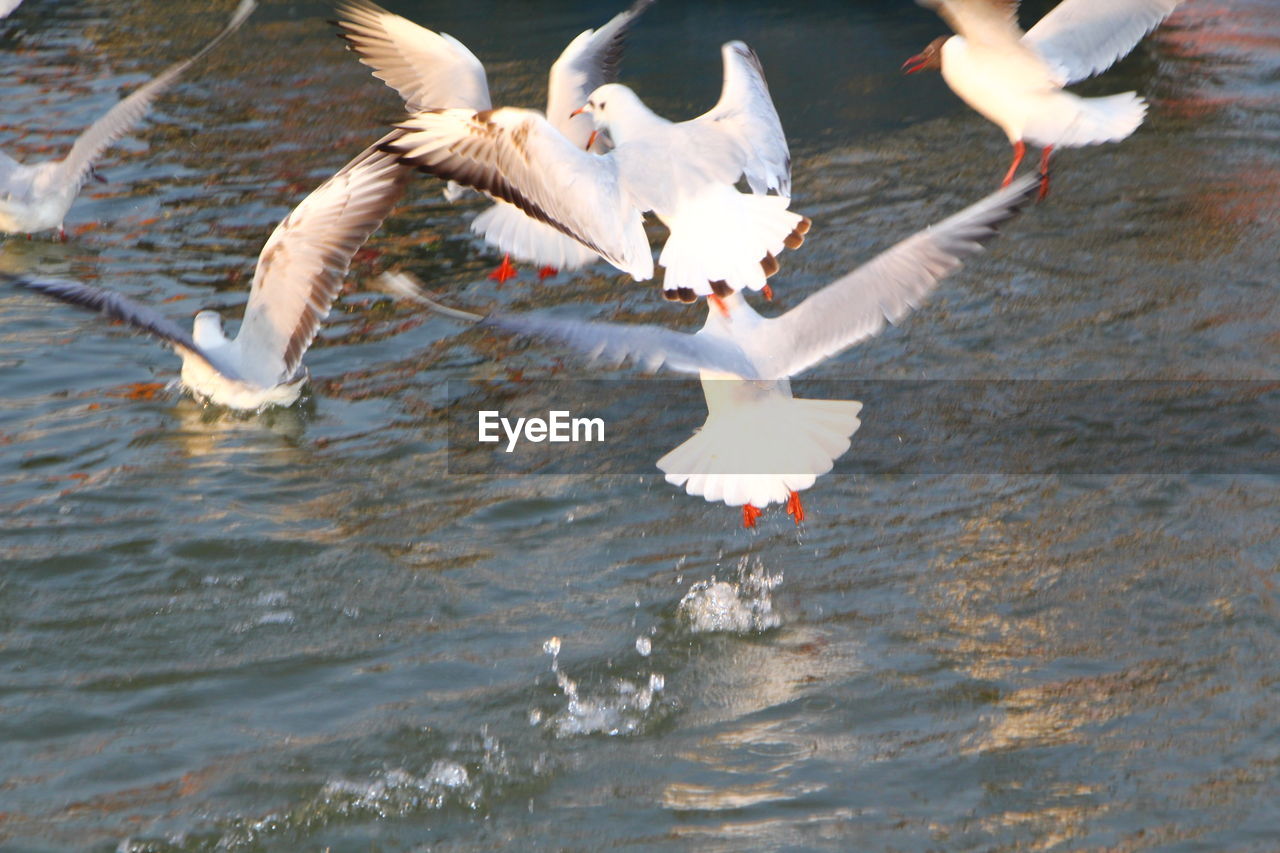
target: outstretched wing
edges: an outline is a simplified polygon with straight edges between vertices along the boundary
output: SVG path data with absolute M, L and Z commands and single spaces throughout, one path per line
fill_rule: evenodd
M 485 72 L 481 62 L 461 42 L 445 33 L 437 33 L 383 9 L 368 0 L 347 0 L 336 9 L 341 18 L 335 22 L 349 46 L 359 57 L 360 62 L 373 69 L 373 74 L 399 93 L 410 113 L 435 108 L 469 108 L 475 110 L 489 109 L 491 105 Z
M 195 356 L 226 377 L 236 380 L 243 379 L 233 365 L 202 350 L 187 332 L 159 313 L 114 291 L 73 281 L 48 278 L 33 278 L 0 272 L 0 279 L 12 285 L 37 292 L 69 304 L 100 313 L 112 320 L 120 321 L 169 345 L 182 354 Z
M 412 174 L 412 169 L 399 163 L 395 156 L 381 151 L 375 143 L 309 195 L 277 226 L 260 253 L 243 321 L 236 342 L 244 367 L 260 385 L 269 386 L 292 378 L 339 291 L 353 255 L 389 213 Z
M 1129 53 L 1140 40 L 1163 21 L 1179 4 L 1182 0 L 1064 0 L 1026 33 L 1022 41 L 1045 59 L 1064 85 L 1085 79 L 1104 70 Z
M 591 92 L 602 85 L 616 81 L 626 36 L 633 21 L 656 0 L 636 0 L 631 7 L 615 16 L 600 29 L 584 31 L 567 46 L 550 69 L 546 116 L 551 124 L 581 149 L 585 147 L 594 129 L 589 115 L 570 115 L 585 104 Z
M 936 11 L 952 29 L 956 33 L 971 42 L 995 45 L 1006 44 L 1017 41 L 1023 34 L 1017 20 L 1018 0 L 917 0 L 918 4 Z
M 697 132 L 716 132 L 728 139 L 741 169 L 753 191 L 760 194 L 773 190 L 789 199 L 791 192 L 791 159 L 783 128 L 773 103 L 759 58 L 746 44 L 740 41 L 731 41 L 722 46 L 724 74 L 721 97 L 713 109 L 687 124 Z
M 750 348 L 754 363 L 768 366 L 772 378 L 789 377 L 881 331 L 887 323 L 897 323 L 919 305 L 941 279 L 958 269 L 966 258 L 979 252 L 996 233 L 999 225 L 1014 216 L 1037 189 L 1037 177 L 1027 175 L 947 219 L 896 244 L 859 268 L 812 294 L 791 311 L 767 324 L 768 334 L 751 339 Z
M 392 293 L 446 317 L 493 327 L 525 337 L 552 342 L 583 354 L 589 359 L 619 364 L 629 360 L 650 371 L 655 371 L 664 366 L 674 371 L 696 374 L 703 370 L 755 379 L 755 370 L 741 349 L 726 340 L 676 331 L 652 325 L 634 325 L 567 319 L 539 313 L 493 313 L 486 316 L 449 308 L 430 298 L 416 277 L 404 272 L 384 274 L 381 280 Z
M 170 66 L 117 104 L 82 133 L 65 159 L 59 163 L 55 179 L 60 185 L 78 188 L 83 185 L 94 162 L 106 148 L 128 132 L 146 115 L 155 99 L 192 65 L 237 30 L 256 8 L 256 0 L 241 0 L 228 23 L 223 30 L 194 55 Z
M 616 161 L 611 155 L 597 156 L 577 148 L 536 111 L 509 108 L 477 112 L 457 109 L 424 111 L 408 118 L 383 144 L 383 149 L 398 154 L 402 161 L 431 174 L 481 190 L 512 204 L 533 218 L 546 223 L 582 243 L 639 281 L 653 277 L 653 260 L 640 213 L 620 184 Z

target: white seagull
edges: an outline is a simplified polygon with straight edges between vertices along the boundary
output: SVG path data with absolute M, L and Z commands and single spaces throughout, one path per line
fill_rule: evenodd
M 192 334 L 188 334 L 163 315 L 116 292 L 76 282 L 0 274 L 11 283 L 87 309 L 95 310 L 153 336 L 172 347 L 182 359 L 181 383 L 197 396 L 228 408 L 256 411 L 270 405 L 290 406 L 298 397 L 308 374 L 301 362 L 338 293 L 352 257 L 387 216 L 414 172 L 374 146 L 364 151 L 302 201 L 276 228 L 261 251 L 238 336 L 230 340 L 223 332 L 221 315 L 209 309 L 196 314 Z
M 957 34 L 937 39 L 902 65 L 907 74 L 937 68 L 950 88 L 971 107 L 1003 129 L 1014 149 L 1013 162 L 1003 182 L 1007 187 L 1025 154 L 1027 141 L 1041 148 L 1042 199 L 1048 192 L 1047 164 L 1054 146 L 1077 147 L 1121 140 L 1134 132 L 1145 116 L 1147 103 L 1133 91 L 1108 97 L 1082 98 L 1061 88 L 1101 72 L 1129 53 L 1138 42 L 1170 14 L 1181 0 L 1064 0 L 1024 34 L 1017 23 L 1018 0 L 917 0 L 921 5 L 935 10 Z
M 423 171 L 488 192 L 583 243 L 638 281 L 653 277 L 653 261 L 641 215 L 652 210 L 671 230 L 658 262 L 666 268 L 663 290 L 666 297 L 690 302 L 703 295 L 722 296 L 739 289 L 762 290 L 778 267 L 777 253 L 801 246 L 810 220 L 789 210 L 791 184 L 789 151 L 757 56 L 741 41 L 723 45 L 724 81 L 720 100 L 707 114 L 676 124 L 651 112 L 630 89 L 620 84 L 607 84 L 594 90 L 580 110 L 591 115 L 597 129 L 610 136 L 615 147 L 600 157 L 587 153 L 537 112 L 513 108 L 489 110 L 435 109 L 418 112 L 401 124 L 386 147 Z M 753 193 L 740 193 L 734 185 L 745 175 Z
M 256 7 L 256 0 L 241 0 L 225 28 L 193 56 L 172 65 L 117 104 L 82 133 L 63 160 L 24 165 L 0 151 L 0 231 L 11 233 L 31 233 L 56 228 L 61 238 L 66 239 L 62 222 L 85 182 L 93 172 L 93 164 L 106 148 L 128 132 L 146 115 L 153 101 L 191 65 L 215 47 L 240 27 Z
M 449 34 L 433 32 L 365 0 L 350 0 L 338 6 L 340 34 L 376 76 L 401 95 L 409 112 L 438 108 L 490 109 L 492 105 L 484 67 L 469 49 Z M 626 34 L 634 19 L 647 9 L 655 0 L 638 0 L 599 29 L 582 31 L 565 49 L 550 69 L 546 114 L 548 121 L 576 147 L 602 154 L 607 148 L 603 139 L 597 139 L 590 118 L 574 113 L 598 86 L 616 80 Z M 510 257 L 540 265 L 539 278 L 545 278 L 561 270 L 575 270 L 598 259 L 597 252 L 505 202 L 499 201 L 472 221 L 471 229 L 505 253 L 503 262 L 490 276 L 501 283 L 517 274 Z M 452 183 L 445 194 L 452 201 L 463 193 Z
M 898 323 L 968 257 L 975 254 L 1028 201 L 1038 185 L 1035 177 L 1025 176 L 966 209 L 902 241 L 809 297 L 781 316 L 767 319 L 755 312 L 738 291 L 724 298 L 725 311 L 709 309 L 705 325 L 694 335 L 657 326 L 571 320 L 538 313 L 478 315 L 438 306 L 404 273 L 383 275 L 390 290 L 446 315 L 529 337 L 551 340 L 595 358 L 617 363 L 630 359 L 651 371 L 662 367 L 700 376 L 708 408 L 707 421 L 693 436 L 657 462 L 667 481 L 707 500 L 743 507 L 743 526 L 753 527 L 762 507 L 782 502 L 798 524 L 805 516 L 798 492 L 812 486 L 850 446 L 850 437 L 859 426 L 860 402 L 793 398 L 789 378 Z

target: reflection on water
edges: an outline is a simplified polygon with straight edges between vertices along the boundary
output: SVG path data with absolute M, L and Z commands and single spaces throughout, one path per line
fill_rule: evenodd
M 1274 477 L 825 477 L 812 488 L 805 528 L 767 516 L 756 531 L 649 475 L 463 477 L 447 473 L 445 380 L 547 375 L 551 353 L 413 314 L 361 284 L 401 264 L 458 304 L 526 310 L 559 302 L 588 316 L 695 328 L 702 320 L 601 268 L 543 286 L 485 279 L 494 262 L 466 230 L 476 206 L 451 207 L 425 178 L 355 264 L 354 283 L 309 355 L 312 403 L 259 418 L 235 418 L 163 389 L 178 373 L 174 356 L 122 331 L 15 293 L 0 293 L 0 777 L 0 845 L 28 849 L 473 849 L 480 847 L 771 849 L 1244 849 L 1269 847 L 1274 834 L 1277 484 Z M 1267 0 L 1196 0 L 1107 76 L 1105 89 L 1151 93 L 1150 120 L 1126 142 L 1063 156 L 1051 201 L 1032 210 L 905 325 L 814 371 L 820 378 L 1274 378 L 1280 343 L 1274 272 L 1278 22 Z M 398 103 L 332 37 L 326 3 L 267 2 L 238 38 L 164 98 L 152 118 L 102 165 L 111 181 L 74 206 L 68 225 L 93 225 L 68 243 L 0 242 L 0 267 L 100 281 L 188 317 L 205 304 L 239 310 L 260 245 L 278 220 L 392 118 Z M 897 65 L 938 32 L 934 14 L 903 3 L 655 4 L 636 31 L 623 73 L 664 115 L 696 114 L 715 100 L 721 40 L 741 36 L 760 51 L 794 143 L 797 208 L 815 219 L 814 232 L 776 281 L 779 312 L 880 248 L 988 191 L 1004 143 L 934 80 L 903 93 Z M 25 3 L 0 29 L 1 148 L 29 157 L 67 144 L 86 123 L 205 31 L 207 10 L 137 2 Z M 458 36 L 490 63 L 497 101 L 540 103 L 549 60 L 580 28 L 614 10 L 549 0 L 532 19 L 523 4 L 493 0 L 433 9 L 388 5 Z M 563 641 L 554 671 L 542 646 L 549 636 Z M 661 447 L 614 469 L 645 470 Z

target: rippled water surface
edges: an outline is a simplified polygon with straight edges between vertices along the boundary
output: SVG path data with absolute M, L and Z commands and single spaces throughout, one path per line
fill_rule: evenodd
M 1273 476 L 1008 476 L 986 471 L 932 477 L 829 475 L 804 494 L 810 518 L 800 531 L 775 507 L 748 533 L 734 511 L 677 493 L 650 466 L 668 445 L 623 462 L 645 476 L 450 477 L 445 452 L 446 379 L 602 375 L 570 358 L 420 315 L 363 286 L 385 268 L 410 268 L 460 306 L 577 304 L 583 313 L 696 327 L 702 318 L 601 267 L 536 286 L 530 275 L 500 288 L 484 276 L 498 260 L 467 234 L 477 204 L 449 206 L 425 176 L 354 264 L 351 285 L 311 353 L 312 395 L 293 409 L 240 419 L 155 386 L 177 377 L 173 355 L 97 318 L 14 291 L 0 293 L 0 840 L 5 850 L 416 849 L 1264 850 L 1276 848 L 1280 720 L 1276 707 L 1280 482 Z M 1280 20 L 1269 0 L 1194 0 L 1086 93 L 1140 90 L 1153 102 L 1147 124 L 1122 144 L 1060 153 L 1054 191 L 902 326 L 812 371 L 819 379 L 1275 379 L 1280 351 L 1276 200 L 1280 192 Z M 147 124 L 113 148 L 66 222 L 73 238 L 0 241 L 0 268 L 96 280 L 189 318 L 202 305 L 239 315 L 258 250 L 279 218 L 397 117 L 398 100 L 341 49 L 327 4 L 265 0 L 249 25 L 162 98 Z M 660 3 L 636 26 L 623 77 L 665 115 L 693 116 L 717 97 L 720 42 L 742 37 L 759 50 L 793 146 L 797 208 L 815 220 L 810 239 L 774 281 L 780 310 L 888 244 L 990 191 L 1008 163 L 1001 132 L 961 106 L 936 77 L 899 77 L 897 65 L 942 31 L 940 20 L 909 3 Z M 218 29 L 232 2 L 28 0 L 0 28 L 0 146 L 24 160 L 59 151 L 117 98 Z M 387 6 L 461 38 L 487 63 L 496 103 L 540 105 L 547 65 L 576 32 L 606 20 L 620 2 L 400 2 Z

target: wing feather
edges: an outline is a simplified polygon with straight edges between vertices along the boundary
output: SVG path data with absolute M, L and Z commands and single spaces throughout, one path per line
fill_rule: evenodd
M 260 253 L 241 329 L 236 339 L 243 364 L 254 372 L 256 381 L 267 386 L 291 379 L 339 292 L 353 256 L 391 211 L 413 171 L 377 147 L 381 142 L 367 149 L 309 195 L 277 226 Z
M 412 116 L 390 135 L 382 147 L 400 156 L 401 161 L 428 173 L 478 189 L 514 205 L 533 218 L 546 223 L 583 244 L 640 281 L 653 276 L 653 261 L 640 212 L 620 183 L 617 164 L 611 155 L 596 156 L 577 148 L 536 111 L 507 108 L 488 111 L 430 110 Z
M 686 124 L 699 132 L 715 132 L 729 138 L 737 159 L 737 165 L 755 193 L 762 194 L 772 190 L 789 199 L 791 192 L 791 159 L 785 134 L 771 97 L 761 62 L 755 52 L 741 41 L 732 41 L 721 46 L 724 72 L 721 96 L 712 110 Z
M 546 115 L 549 121 L 578 147 L 585 147 L 593 129 L 592 119 L 588 115 L 570 116 L 572 112 L 585 104 L 591 92 L 602 85 L 616 81 L 627 34 L 633 21 L 652 5 L 655 0 L 637 0 L 628 9 L 618 14 L 599 29 L 583 31 L 565 49 L 550 69 Z
M 436 108 L 465 108 L 483 110 L 492 107 L 484 66 L 466 46 L 448 34 L 435 32 L 385 10 L 368 0 L 348 0 L 338 6 L 339 20 L 334 22 L 341 30 L 341 35 L 363 64 L 372 69 L 374 75 L 400 94 L 410 112 Z
M 74 281 L 48 278 L 36 278 L 0 273 L 0 278 L 12 285 L 36 292 L 74 306 L 100 313 L 112 320 L 120 321 L 165 343 L 182 353 L 183 351 L 202 360 L 213 369 L 233 380 L 242 379 L 233 365 L 206 352 L 197 345 L 190 334 L 156 311 L 114 291 Z
M 997 233 L 998 226 L 1015 215 L 1037 190 L 1038 178 L 1027 175 L 945 220 L 902 241 L 846 275 L 813 294 L 784 315 L 768 323 L 768 334 L 753 340 L 749 348 L 755 363 L 767 366 L 772 378 L 789 377 L 878 333 L 889 323 L 897 323 L 919 306 L 940 280 L 956 270 Z
M 1064 85 L 1084 79 L 1105 70 L 1130 52 L 1142 38 L 1159 25 L 1179 4 L 1182 0 L 1065 0 L 1047 14 L 1025 34 L 1023 42 L 1045 59 Z
M 918 4 L 935 10 L 955 32 L 971 42 L 992 45 L 1008 44 L 1021 38 L 1023 34 L 1017 20 L 1018 0 L 917 0 Z
M 228 23 L 220 32 L 194 55 L 170 66 L 117 104 L 82 133 L 74 144 L 68 155 L 58 166 L 55 179 L 61 184 L 76 187 L 82 186 L 94 161 L 113 143 L 128 132 L 146 115 L 155 99 L 192 65 L 236 31 L 247 19 L 256 7 L 256 0 L 241 0 Z

